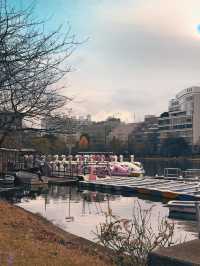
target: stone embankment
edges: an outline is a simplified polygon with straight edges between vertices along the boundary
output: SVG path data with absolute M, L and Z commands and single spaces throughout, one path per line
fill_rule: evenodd
M 160 249 L 149 254 L 148 262 L 148 266 L 200 266 L 200 240 L 197 239 L 174 246 Z

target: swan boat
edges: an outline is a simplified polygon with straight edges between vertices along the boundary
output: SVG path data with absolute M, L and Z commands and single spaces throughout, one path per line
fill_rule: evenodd
M 197 205 L 199 209 L 200 203 L 200 201 L 169 201 L 167 205 L 168 208 L 169 206 L 169 217 L 172 218 L 179 218 L 192 220 L 196 220 L 197 218 Z
M 87 172 L 83 177 L 85 181 L 92 180 L 96 180 L 104 178 L 108 179 L 112 176 L 129 177 L 141 177 L 143 176 L 145 172 L 143 167 L 141 163 L 139 162 L 110 162 L 102 163 L 94 162 L 91 164 L 87 164 L 87 171 L 85 168 L 83 172 Z

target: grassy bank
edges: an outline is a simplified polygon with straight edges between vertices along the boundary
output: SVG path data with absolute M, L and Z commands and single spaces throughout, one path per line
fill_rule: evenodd
M 92 243 L 91 242 L 68 233 L 56 227 L 38 215 L 32 214 L 18 207 L 12 205 L 6 202 L 0 201 L 0 265 L 35 266 L 46 265 L 59 266 L 92 265 L 98 266 L 111 265 L 111 263 L 107 260 L 103 250 Z

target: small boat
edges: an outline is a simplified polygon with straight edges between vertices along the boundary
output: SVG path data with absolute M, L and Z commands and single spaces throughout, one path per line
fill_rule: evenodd
M 192 219 L 196 219 L 196 204 L 200 204 L 200 201 L 169 201 L 167 205 L 165 206 L 169 207 L 169 217 L 174 218 Z
M 25 184 L 35 185 L 46 184 L 48 183 L 48 178 L 46 177 L 40 177 L 38 174 L 26 171 L 19 171 L 15 173 L 16 177 L 16 180 L 18 183 Z

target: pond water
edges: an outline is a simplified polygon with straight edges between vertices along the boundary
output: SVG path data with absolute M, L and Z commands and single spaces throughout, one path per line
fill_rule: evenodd
M 105 221 L 105 217 L 104 213 L 108 211 L 108 205 L 112 210 L 113 214 L 123 218 L 131 218 L 134 210 L 134 206 L 139 203 L 143 210 L 153 207 L 150 221 L 155 231 L 160 218 L 168 216 L 168 209 L 163 203 L 143 198 L 139 198 L 135 196 L 126 197 L 118 195 L 112 195 L 96 192 L 84 191 L 80 192 L 77 187 L 61 186 L 51 186 L 43 191 L 37 189 L 30 191 L 26 196 L 15 198 L 15 204 L 25 209 L 34 213 L 39 213 L 53 223 L 63 229 L 77 235 L 94 241 L 95 237 L 96 225 Z M 190 240 L 197 237 L 196 228 L 196 222 L 179 220 L 173 220 L 175 223 L 175 236 L 177 240 L 182 239 Z

